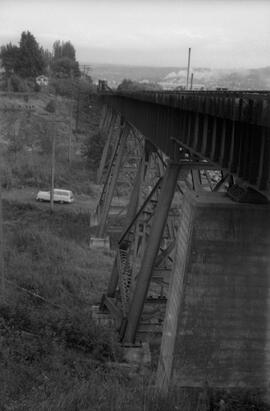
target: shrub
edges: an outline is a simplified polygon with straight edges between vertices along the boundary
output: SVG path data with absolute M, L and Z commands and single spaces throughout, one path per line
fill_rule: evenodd
M 105 145 L 106 138 L 104 134 L 100 132 L 90 136 L 85 139 L 81 146 L 81 154 L 84 159 L 86 159 L 87 163 L 90 168 L 94 170 L 98 167 L 101 157 L 104 145 Z
M 12 74 L 10 78 L 10 83 L 13 91 L 16 92 L 24 92 L 28 91 L 28 88 L 25 81 L 19 76 L 15 74 Z
M 74 89 L 71 79 L 57 79 L 55 78 L 50 80 L 50 87 L 52 87 L 54 89 L 55 93 L 61 96 L 68 97 L 72 97 L 74 93 L 73 89 Z
M 46 106 L 45 110 L 51 113 L 54 113 L 56 109 L 56 104 L 55 100 L 50 100 Z

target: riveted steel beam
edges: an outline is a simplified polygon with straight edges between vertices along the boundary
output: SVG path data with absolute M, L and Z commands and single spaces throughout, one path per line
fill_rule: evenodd
M 135 340 L 137 327 L 138 327 L 144 304 L 145 299 L 147 295 L 152 273 L 152 271 L 157 253 L 158 252 L 161 238 L 167 218 L 171 203 L 174 194 L 180 167 L 176 162 L 169 164 L 164 177 L 158 202 L 155 212 L 148 240 L 144 252 L 141 264 L 141 268 L 137 278 L 135 289 L 132 298 L 127 319 L 127 324 L 123 340 L 132 344 Z
M 240 178 L 244 184 L 251 186 L 269 198 L 270 189 L 269 185 L 270 173 L 269 167 L 270 159 L 269 149 L 270 145 L 270 92 L 199 92 L 169 93 L 155 92 L 149 93 L 118 93 L 102 96 L 105 102 L 123 115 L 125 119 L 135 126 L 142 134 L 164 153 L 172 159 L 176 157 L 178 148 L 172 139 L 178 140 L 180 144 L 190 150 L 201 158 L 211 161 L 215 166 Z

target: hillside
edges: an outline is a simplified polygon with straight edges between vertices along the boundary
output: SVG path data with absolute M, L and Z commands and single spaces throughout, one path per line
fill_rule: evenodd
M 97 305 L 106 289 L 113 262 L 114 252 L 89 249 L 90 230 L 89 226 L 90 214 L 95 209 L 100 188 L 94 185 L 95 169 L 81 154 L 80 146 L 97 135 L 100 108 L 93 98 L 90 113 L 88 95 L 85 102 L 81 99 L 78 131 L 72 130 L 72 141 L 71 162 L 67 161 L 68 135 L 71 131 L 70 122 L 75 120 L 76 110 L 70 120 L 70 100 L 58 99 L 57 119 L 64 119 L 55 130 L 58 143 L 56 153 L 56 182 L 61 187 L 72 188 L 76 201 L 71 205 L 56 204 L 52 214 L 49 203 L 36 203 L 35 196 L 39 188 L 49 188 L 51 157 L 51 125 L 34 114 L 42 113 L 51 96 L 36 93 L 28 102 L 35 108 L 35 112 L 1 110 L 1 121 L 3 125 L 0 143 L 1 151 L 2 191 L 5 275 L 0 292 L 0 411 L 108 411 L 121 411 L 160 410 L 175 410 L 175 400 L 159 400 L 151 387 L 152 381 L 148 375 L 136 375 L 133 368 L 122 362 L 122 353 L 114 331 L 95 324 L 91 318 L 91 308 L 93 304 Z M 3 106 L 11 108 L 24 103 L 22 96 L 17 95 L 0 99 Z

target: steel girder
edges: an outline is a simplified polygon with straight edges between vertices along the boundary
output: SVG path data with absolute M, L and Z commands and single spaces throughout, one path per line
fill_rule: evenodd
M 152 93 L 108 94 L 102 96 L 102 100 L 118 112 L 158 148 L 174 161 L 179 151 L 179 145 L 199 157 L 212 163 L 218 168 L 228 172 L 238 178 L 240 182 L 256 189 L 269 198 L 270 192 L 269 180 L 270 174 L 270 111 L 269 94 L 248 93 L 244 94 L 218 94 L 205 92 L 205 95 L 193 93 L 180 94 L 168 93 Z

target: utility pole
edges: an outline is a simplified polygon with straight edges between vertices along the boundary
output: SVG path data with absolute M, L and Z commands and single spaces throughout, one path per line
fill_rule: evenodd
M 69 139 L 68 146 L 68 162 L 70 165 L 71 161 L 71 142 L 72 130 L 72 126 L 70 121 Z
M 78 130 L 79 118 L 80 102 L 80 89 L 78 86 L 77 101 L 76 112 L 75 127 L 76 133 Z
M 54 191 L 55 169 L 55 150 L 57 133 L 56 124 L 61 122 L 66 123 L 66 119 L 57 119 L 56 112 L 57 114 L 57 97 L 56 95 L 55 100 L 51 100 L 49 109 L 47 106 L 47 111 L 53 115 L 51 119 L 48 119 L 48 123 L 50 123 L 53 125 L 49 128 L 49 133 L 51 133 L 52 148 L 51 163 L 51 176 L 50 195 L 50 205 L 51 213 L 53 212 L 54 208 Z
M 190 49 L 189 47 L 188 56 L 188 60 L 187 75 L 186 86 L 186 90 L 188 90 L 189 79 L 190 65 L 191 47 Z
M 5 298 L 5 273 L 4 254 L 4 249 L 3 230 L 3 225 L 2 206 L 2 186 L 1 184 L 2 180 L 0 176 L 0 260 L 1 280 L 1 302 L 4 302 Z
M 52 123 L 52 150 L 51 169 L 51 179 L 50 198 L 50 205 L 51 213 L 53 213 L 54 209 L 54 189 L 55 171 L 55 125 L 56 124 Z
M 56 131 L 56 126 L 57 99 L 57 94 L 54 99 L 50 101 L 46 108 L 48 112 L 52 114 L 52 119 L 48 121 L 50 121 L 52 125 L 53 126 L 49 127 L 49 132 L 51 132 L 52 146 L 51 168 L 51 178 L 50 197 L 50 203 L 51 213 L 53 212 L 54 206 L 54 187 L 55 167 L 55 141 L 56 135 L 55 137 Z
M 72 134 L 72 120 L 73 106 L 73 102 L 71 101 L 69 105 L 69 117 L 70 123 L 69 132 L 68 149 L 68 162 L 70 165 L 71 161 L 71 152 Z

